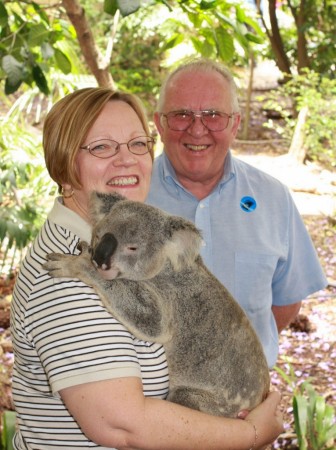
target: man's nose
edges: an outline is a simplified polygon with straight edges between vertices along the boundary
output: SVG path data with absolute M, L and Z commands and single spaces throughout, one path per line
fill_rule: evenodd
M 207 127 L 203 124 L 201 115 L 194 115 L 194 119 L 192 123 L 187 130 L 191 135 L 198 136 L 209 133 Z

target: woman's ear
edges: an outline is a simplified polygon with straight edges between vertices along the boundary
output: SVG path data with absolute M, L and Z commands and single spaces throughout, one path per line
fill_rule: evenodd
M 63 197 L 64 198 L 68 198 L 72 197 L 74 193 L 74 189 L 73 188 L 70 184 L 66 183 L 62 183 L 61 188 L 61 193 Z

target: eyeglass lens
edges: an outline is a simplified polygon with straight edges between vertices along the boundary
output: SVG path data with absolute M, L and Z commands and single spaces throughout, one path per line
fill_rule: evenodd
M 165 115 L 169 128 L 176 131 L 183 131 L 190 127 L 195 120 L 196 116 L 200 117 L 203 125 L 211 131 L 220 131 L 226 129 L 228 125 L 229 121 L 232 116 L 228 114 L 216 111 L 202 111 L 198 112 L 188 111 L 174 111 L 176 112 L 171 112 Z
M 143 155 L 147 153 L 152 150 L 153 145 L 154 141 L 151 137 L 138 137 L 131 140 L 127 143 L 119 143 L 115 141 L 107 139 L 103 139 L 95 141 L 91 143 L 84 148 L 88 149 L 91 154 L 99 158 L 108 158 L 113 156 L 118 153 L 121 145 L 127 145 L 129 151 L 136 155 Z

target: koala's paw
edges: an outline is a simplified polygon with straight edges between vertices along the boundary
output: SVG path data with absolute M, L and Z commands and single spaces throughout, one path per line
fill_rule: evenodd
M 51 253 L 47 255 L 47 261 L 42 267 L 49 272 L 50 277 L 70 277 L 74 276 L 72 272 L 75 263 L 78 256 L 69 254 Z

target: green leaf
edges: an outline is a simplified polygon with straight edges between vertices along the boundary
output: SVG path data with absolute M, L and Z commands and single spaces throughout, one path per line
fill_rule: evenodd
M 57 66 L 59 67 L 64 74 L 67 74 L 71 72 L 72 65 L 71 62 L 67 56 L 67 55 L 57 48 L 55 50 L 55 54 L 54 54 Z
M 248 31 L 245 35 L 246 39 L 251 42 L 258 43 L 256 44 L 261 44 L 263 43 L 265 39 L 262 37 L 256 35 L 249 32 Z
M 7 74 L 9 81 L 10 84 L 14 85 L 16 84 L 24 78 L 23 74 L 24 72 L 24 65 L 11 55 L 5 55 L 2 59 L 2 67 L 6 74 Z
M 212 9 L 216 6 L 217 0 L 202 0 L 200 4 L 200 9 L 203 10 L 207 10 Z
M 7 26 L 8 22 L 8 14 L 3 2 L 1 0 L 0 5 L 0 26 L 3 27 Z
M 119 8 L 118 1 L 116 0 L 104 0 L 104 12 L 106 12 L 106 13 L 114 16 L 116 12 Z
M 49 42 L 43 42 L 41 46 L 41 51 L 43 59 L 47 60 L 48 59 L 54 56 L 54 50 L 52 46 L 51 46 Z
M 2 444 L 4 450 L 13 450 L 12 438 L 13 438 L 15 431 L 15 429 L 16 415 L 14 411 L 5 411 L 3 415 L 3 421 Z
M 8 95 L 12 94 L 17 91 L 22 83 L 22 80 L 17 82 L 18 83 L 14 84 L 11 82 L 9 78 L 6 78 L 5 83 L 5 94 Z
M 307 431 L 307 424 L 308 420 L 307 409 L 308 405 L 307 403 L 307 399 L 299 395 L 295 395 L 293 399 L 293 410 L 295 421 L 295 431 L 297 435 L 298 439 L 299 447 L 300 450 L 308 450 L 306 437 Z
M 31 27 L 29 31 L 28 42 L 29 46 L 32 47 L 40 46 L 44 41 L 47 41 L 49 33 L 47 28 L 46 27 L 43 23 L 38 23 Z
M 232 36 L 228 33 L 226 29 L 225 29 L 221 27 L 215 30 L 216 36 L 216 40 L 217 48 L 219 56 L 223 61 L 227 61 L 228 62 L 232 60 L 234 55 L 234 45 Z
M 49 24 L 49 18 L 47 14 L 44 9 L 46 8 L 41 8 L 36 2 L 32 2 L 33 7 L 36 12 L 37 13 L 38 13 L 41 19 L 42 20 L 46 23 Z
M 163 50 L 165 51 L 170 49 L 174 47 L 183 42 L 184 39 L 182 34 L 178 33 L 177 33 L 175 34 L 174 34 L 168 39 L 166 41 L 163 45 Z
M 50 94 L 49 93 L 49 90 L 47 81 L 45 76 L 39 65 L 35 64 L 34 64 L 32 68 L 32 72 L 33 78 L 40 91 L 46 95 Z
M 316 398 L 315 405 L 315 410 L 316 424 L 315 426 L 318 433 L 322 431 L 323 430 L 326 405 L 325 399 L 320 396 Z
M 135 12 L 140 8 L 141 4 L 141 0 L 105 0 L 104 3 L 104 10 L 106 13 L 114 15 L 117 10 L 119 9 L 122 16 L 124 17 L 129 15 Z

